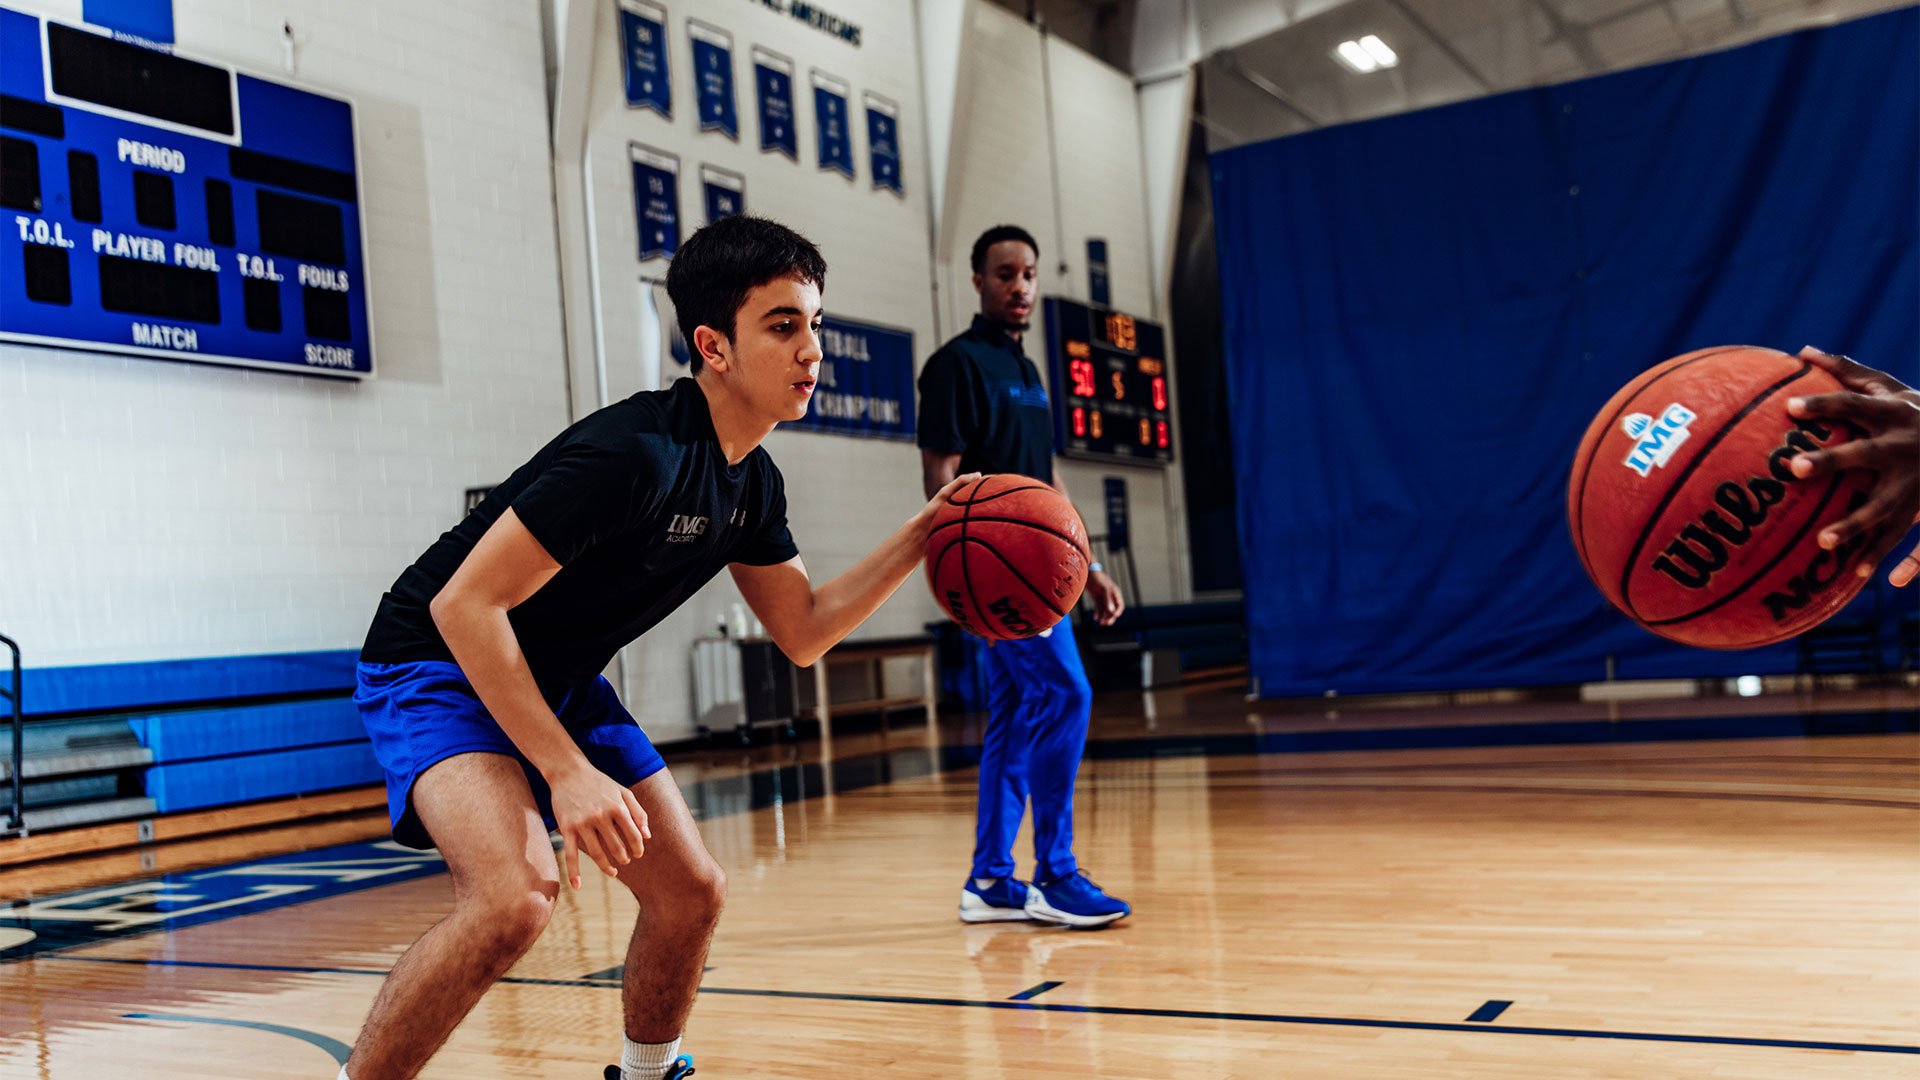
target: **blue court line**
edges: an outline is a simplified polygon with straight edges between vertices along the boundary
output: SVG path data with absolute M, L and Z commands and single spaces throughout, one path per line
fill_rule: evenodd
M 1045 981 L 1013 995 L 1007 999 L 1011 1001 L 1027 1001 L 1062 985 L 1061 981 Z
M 1497 1018 L 1514 1003 L 1510 1001 L 1489 1000 L 1467 1018 L 1467 1022 L 1478 1023 L 1490 1023 Z
M 1386 1020 L 1378 1019 L 1108 1006 L 1051 1004 L 1012 1000 L 986 1001 L 952 998 L 713 987 L 701 986 L 701 994 L 799 1000 L 1035 1011 L 1072 1014 L 1440 1032 L 1461 1032 L 1628 1041 L 1912 1055 L 1920 1055 L 1920 1045 L 1854 1043 L 1578 1029 L 1487 1026 L 1483 1024 Z M 237 964 L 210 962 L 54 955 L 38 960 L 262 971 L 310 974 L 387 975 L 384 970 Z M 507 976 L 497 982 L 519 985 L 619 988 L 611 982 L 576 979 L 545 979 Z
M 315 1046 L 332 1056 L 336 1064 L 344 1065 L 348 1060 L 351 1048 L 345 1043 L 311 1031 L 278 1025 L 230 1019 L 167 1014 L 130 1013 L 122 1017 L 128 1019 L 207 1024 L 238 1027 L 265 1031 L 295 1038 Z

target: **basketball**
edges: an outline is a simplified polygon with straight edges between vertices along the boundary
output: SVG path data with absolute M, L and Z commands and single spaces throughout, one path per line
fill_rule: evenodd
M 991 641 L 1030 638 L 1052 627 L 1069 613 L 1085 587 L 1091 558 L 1083 523 L 1070 502 L 1050 485 L 1021 475 L 989 475 L 956 491 L 936 515 L 927 546 L 928 579 L 938 604 L 964 630 Z
M 1621 389 L 1595 417 L 1579 446 L 1569 483 L 1569 521 L 1579 558 L 1600 591 L 1622 612 L 1655 634 L 1702 648 L 1741 649 L 1778 642 L 1816 626 L 1851 601 L 1866 581 L 1855 571 L 1860 555 L 1880 534 L 1862 534 L 1830 552 L 1817 546 L 1817 533 L 1868 499 L 1875 474 L 1850 469 L 1820 480 L 1800 481 L 1789 469 L 1793 456 L 1863 437 L 1864 431 L 1845 421 L 1795 421 L 1786 412 L 1789 398 L 1841 391 L 1834 377 L 1798 357 L 1756 346 L 1727 346 L 1691 352 L 1657 365 Z

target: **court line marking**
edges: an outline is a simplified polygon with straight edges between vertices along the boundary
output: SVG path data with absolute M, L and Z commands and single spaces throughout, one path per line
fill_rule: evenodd
M 1474 1023 L 1490 1023 L 1494 1020 L 1513 1004 L 1511 1001 L 1489 1000 L 1467 1018 L 1467 1022 Z
M 123 1019 L 206 1024 L 254 1029 L 288 1036 L 308 1043 L 328 1053 L 337 1064 L 345 1065 L 349 1059 L 351 1048 L 343 1042 L 315 1032 L 285 1026 L 232 1019 L 171 1014 L 143 1013 L 124 1014 Z
M 1011 1001 L 1027 1001 L 1062 985 L 1062 981 L 1045 981 L 1013 995 L 1007 999 Z
M 1920 1045 L 1855 1043 L 1579 1029 L 1494 1026 L 1483 1024 L 1413 1021 L 1303 1015 L 1226 1012 L 1115 1006 L 1053 1004 L 1025 1001 L 968 999 L 701 986 L 701 994 L 800 1000 L 1036 1011 L 1076 1014 L 1418 1031 L 1488 1033 L 1512 1035 L 1827 1051 L 1920 1055 Z M 386 970 L 331 968 L 115 957 L 83 957 L 57 955 L 38 958 L 53 961 L 314 974 L 387 976 Z M 546 979 L 506 976 L 497 982 L 518 985 L 619 988 L 611 982 L 579 979 Z

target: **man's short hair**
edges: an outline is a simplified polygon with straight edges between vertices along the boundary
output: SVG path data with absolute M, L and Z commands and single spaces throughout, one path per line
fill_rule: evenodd
M 1028 232 L 1019 226 L 1002 224 L 992 227 L 981 234 L 972 247 L 971 258 L 972 271 L 977 274 L 984 273 L 988 250 L 996 243 L 1011 240 L 1023 242 L 1033 250 L 1037 261 L 1039 254 L 1039 249 L 1036 241 Z
M 693 372 L 697 374 L 705 364 L 695 343 L 694 329 L 704 325 L 723 333 L 730 343 L 735 338 L 737 314 L 752 289 L 781 278 L 793 277 L 825 289 L 826 264 L 817 247 L 794 230 L 766 218 L 738 215 L 720 219 L 698 230 L 681 245 L 668 266 L 667 287 L 682 335 L 688 344 Z

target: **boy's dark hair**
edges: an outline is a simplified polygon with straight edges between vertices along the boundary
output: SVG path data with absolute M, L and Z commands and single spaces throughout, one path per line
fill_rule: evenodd
M 984 272 L 987 252 L 994 244 L 1010 240 L 1022 241 L 1033 250 L 1037 261 L 1039 254 L 1038 244 L 1031 235 L 1021 227 L 1013 225 L 997 225 L 982 233 L 972 246 L 971 259 L 972 271 L 977 274 Z
M 695 344 L 694 330 L 703 324 L 723 333 L 730 342 L 734 339 L 737 314 L 751 289 L 783 277 L 795 277 L 825 289 L 826 264 L 818 249 L 798 232 L 768 219 L 741 214 L 720 219 L 698 230 L 681 245 L 669 264 L 666 286 L 691 357 L 691 370 L 697 374 L 705 364 Z

